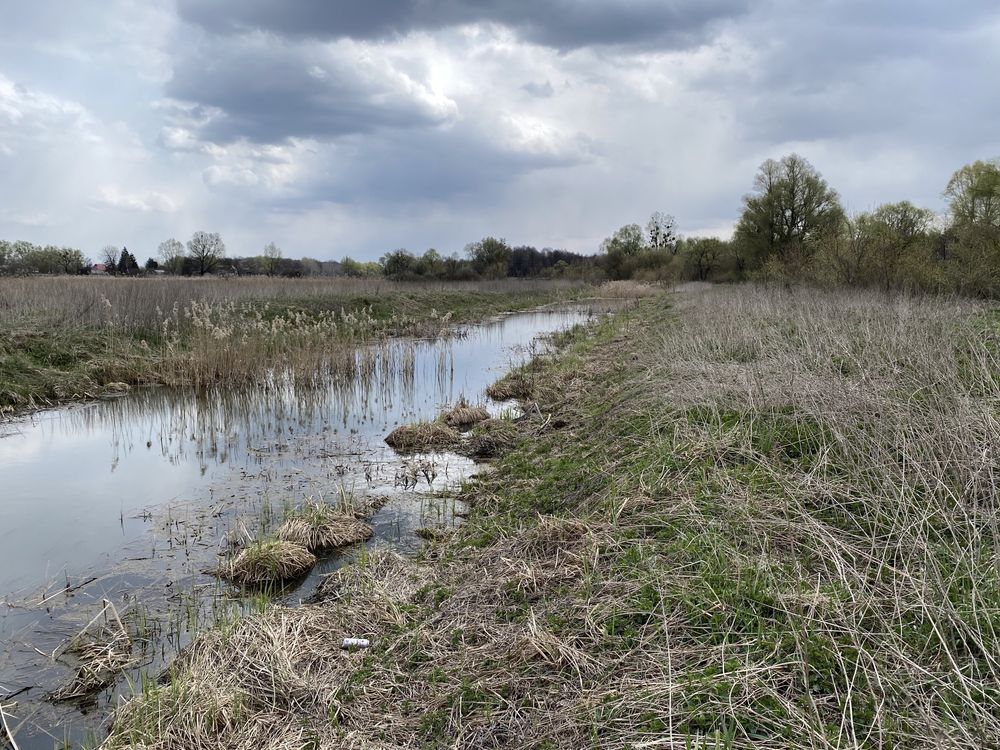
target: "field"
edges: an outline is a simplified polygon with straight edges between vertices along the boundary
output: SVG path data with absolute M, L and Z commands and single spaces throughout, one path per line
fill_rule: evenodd
M 24 409 L 90 396 L 136 384 L 202 385 L 213 384 L 238 385 L 270 378 L 278 369 L 308 379 L 327 371 L 346 372 L 355 366 L 356 345 L 399 334 L 435 336 L 457 323 L 579 296 L 584 288 L 570 283 L 517 281 L 410 284 L 358 279 L 229 279 L 48 277 L 0 278 L 0 410 Z
M 463 490 L 473 512 L 455 534 L 437 536 L 418 561 L 373 554 L 327 579 L 318 603 L 291 609 L 272 607 L 205 636 L 158 686 L 149 685 L 119 711 L 107 747 L 184 747 L 870 748 L 995 747 L 1000 731 L 1000 571 L 997 542 L 1000 363 L 997 317 L 985 306 L 956 299 L 889 297 L 861 292 L 785 291 L 748 287 L 703 289 L 646 300 L 640 308 L 563 338 L 559 354 L 536 360 L 515 378 L 538 408 L 518 424 L 512 447 L 489 473 Z M 352 653 L 338 648 L 343 636 L 370 638 L 371 649 Z

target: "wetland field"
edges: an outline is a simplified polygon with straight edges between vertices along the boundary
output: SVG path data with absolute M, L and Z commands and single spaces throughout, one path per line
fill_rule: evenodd
M 706 284 L 672 290 L 629 284 L 592 288 L 542 284 L 414 287 L 380 282 L 241 288 L 242 281 L 164 282 L 140 305 L 142 281 L 108 280 L 90 306 L 74 279 L 46 306 L 27 280 L 13 280 L 1 318 L 8 415 L 0 427 L 0 705 L 9 739 L 19 747 L 190 748 L 885 748 L 996 747 L 1000 729 L 1000 561 L 997 543 L 1000 416 L 1000 319 L 989 305 L 957 298 Z

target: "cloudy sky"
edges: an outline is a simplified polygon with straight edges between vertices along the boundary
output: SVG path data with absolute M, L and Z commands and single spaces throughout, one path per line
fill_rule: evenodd
M 728 236 L 759 162 L 794 151 L 806 156 L 841 193 L 848 210 L 863 211 L 887 200 L 907 199 L 940 210 L 942 189 L 953 171 L 967 161 L 1000 156 L 1000 5 L 993 0 L 342 0 L 32 0 L 3 2 L 0 56 L 0 237 L 75 246 L 95 257 L 103 244 L 127 244 L 141 260 L 168 236 L 186 239 L 197 229 L 221 232 L 231 254 L 253 255 L 273 240 L 291 257 L 375 259 L 388 249 L 460 251 L 466 243 L 491 233 L 512 242 L 592 252 L 613 229 L 659 210 L 674 214 L 683 233 Z

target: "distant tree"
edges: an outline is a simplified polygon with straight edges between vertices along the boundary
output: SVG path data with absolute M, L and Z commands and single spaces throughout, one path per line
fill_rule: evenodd
M 167 272 L 173 274 L 180 274 L 183 268 L 184 252 L 185 248 L 183 243 L 176 239 L 170 238 L 160 243 L 158 247 L 157 254 L 160 266 Z
M 792 153 L 779 161 L 767 160 L 762 164 L 755 178 L 753 191 L 744 197 L 744 209 L 735 233 L 735 241 L 742 246 L 741 251 L 758 266 L 775 257 L 787 270 L 801 269 L 809 264 L 822 239 L 842 229 L 844 218 L 838 195 L 806 159 Z
M 506 277 L 511 257 L 511 249 L 505 240 L 490 236 L 471 244 L 467 245 L 465 250 L 471 261 L 473 269 L 478 275 L 484 278 L 501 278 Z
M 652 214 L 646 228 L 649 246 L 655 249 L 668 249 L 672 252 L 676 252 L 677 237 L 676 228 L 676 222 L 673 216 L 657 211 Z
M 67 274 L 79 275 L 89 270 L 90 264 L 89 260 L 84 257 L 81 251 L 76 249 L 63 247 L 58 249 L 57 253 L 59 266 L 62 273 Z
M 406 249 L 400 248 L 385 254 L 381 257 L 379 262 L 386 277 L 397 279 L 406 278 L 415 275 L 415 270 L 417 262 L 416 258 Z
M 637 224 L 629 224 L 618 229 L 613 235 L 602 242 L 601 250 L 605 255 L 605 267 L 609 278 L 616 279 L 628 278 L 630 272 L 629 267 L 629 260 L 636 257 L 647 249 L 642 228 Z
M 159 270 L 159 264 L 157 260 L 153 258 L 148 258 L 144 266 L 145 270 L 150 271 L 155 271 Z
M 305 257 L 300 260 L 303 276 L 318 276 L 322 275 L 323 269 L 322 262 L 316 259 Z
M 726 243 L 716 238 L 694 238 L 684 243 L 682 254 L 684 267 L 687 277 L 694 280 L 703 281 L 709 280 L 720 267 L 726 254 Z
M 274 242 L 270 242 L 264 246 L 262 254 L 258 259 L 258 267 L 261 273 L 270 276 L 277 274 L 281 264 L 282 251 Z
M 220 260 L 225 257 L 225 245 L 219 233 L 211 233 L 197 230 L 187 244 L 188 256 L 194 263 L 195 271 L 200 277 L 213 271 L 217 266 Z
M 104 264 L 107 273 L 114 275 L 117 271 L 117 263 L 119 255 L 119 251 L 117 247 L 113 245 L 105 245 L 101 250 L 99 256 L 100 262 Z
M 943 194 L 950 199 L 952 218 L 955 224 L 1000 227 L 1000 161 L 976 161 L 957 170 L 950 179 Z
M 439 278 L 443 276 L 445 272 L 445 265 L 444 260 L 435 248 L 429 248 L 417 260 L 415 271 L 419 276 L 426 278 Z
M 125 248 L 123 248 L 120 255 L 116 268 L 118 274 L 123 275 L 137 275 L 139 271 L 139 266 L 134 256 Z

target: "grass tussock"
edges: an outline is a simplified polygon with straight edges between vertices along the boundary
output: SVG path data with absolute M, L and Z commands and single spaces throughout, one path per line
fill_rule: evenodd
M 472 405 L 462 396 L 455 405 L 444 410 L 438 418 L 447 425 L 460 430 L 466 430 L 490 418 L 490 413 L 485 407 Z
M 278 540 L 298 545 L 314 553 L 321 552 L 359 543 L 371 538 L 374 532 L 371 526 L 352 515 L 347 514 L 323 503 L 309 503 L 303 509 L 289 513 L 275 535 Z
M 531 398 L 534 384 L 530 376 L 522 367 L 505 375 L 489 386 L 486 390 L 486 395 L 494 401 L 527 400 Z
M 421 570 L 395 555 L 376 555 L 327 577 L 321 588 L 322 604 L 292 608 L 274 606 L 215 629 L 200 637 L 171 669 L 164 684 L 150 686 L 116 711 L 109 736 L 102 747 L 108 750 L 135 747 L 157 750 L 225 747 L 240 750 L 339 746 L 338 708 L 352 692 L 367 689 L 364 673 L 370 660 L 366 652 L 352 653 L 340 649 L 344 637 L 363 637 L 384 648 L 386 638 L 399 631 L 406 619 L 404 604 L 424 582 Z M 385 747 L 379 742 L 359 740 L 353 747 Z
M 402 425 L 396 428 L 387 435 L 384 441 L 392 448 L 401 452 L 420 452 L 449 450 L 453 449 L 461 443 L 461 434 L 453 427 L 439 421 L 433 422 L 424 422 L 408 425 Z
M 518 432 L 516 425 L 510 419 L 502 419 L 492 418 L 478 423 L 473 429 L 465 449 L 465 453 L 474 459 L 489 460 L 501 457 L 512 448 L 517 438 Z
M 300 578 L 310 571 L 316 563 L 316 557 L 303 545 L 289 541 L 275 540 L 259 540 L 250 544 L 220 566 L 217 572 L 219 576 L 238 585 L 257 586 L 284 582 Z

